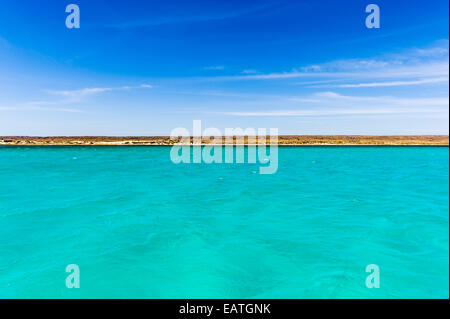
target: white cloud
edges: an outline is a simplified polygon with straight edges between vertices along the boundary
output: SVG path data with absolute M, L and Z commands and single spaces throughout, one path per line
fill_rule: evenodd
M 56 90 L 48 90 L 47 92 L 54 95 L 58 95 L 68 97 L 81 97 L 89 95 L 92 95 L 105 92 L 111 91 L 114 89 L 110 88 L 82 88 L 84 89 L 72 90 L 64 90 L 60 91 Z
M 449 76 L 449 65 L 448 60 L 438 62 L 415 64 L 409 65 L 395 64 L 390 66 L 383 63 L 379 63 L 366 61 L 358 61 L 353 64 L 353 70 L 345 69 L 344 64 L 338 63 L 334 65 L 342 64 L 342 69 L 338 67 L 335 71 L 323 69 L 325 71 L 310 72 L 301 72 L 296 70 L 289 72 L 251 75 L 228 76 L 220 77 L 215 78 L 219 80 L 269 80 L 301 78 L 318 78 L 341 79 L 369 79 L 373 78 L 378 79 L 386 78 L 387 79 L 398 78 L 421 77 L 419 78 Z M 352 64 L 347 61 L 346 63 Z
M 323 110 L 290 110 L 268 111 L 246 112 L 224 112 L 220 114 L 227 115 L 247 117 L 286 117 L 309 116 L 318 116 L 341 115 L 371 115 L 394 114 L 402 114 L 425 113 L 427 114 L 432 113 L 445 113 L 441 110 L 419 109 L 410 110 L 400 109 L 338 109 L 340 110 L 332 109 L 327 109 Z
M 272 116 L 313 116 L 336 115 L 360 115 L 383 114 L 439 114 L 444 117 L 448 117 L 448 112 L 449 102 L 448 97 L 422 98 L 406 97 L 378 96 L 359 96 L 343 95 L 333 92 L 322 92 L 302 97 L 292 97 L 284 101 L 273 101 L 268 104 L 259 103 L 259 107 L 272 107 L 272 109 L 258 110 L 251 110 L 227 111 L 219 113 L 224 115 L 239 116 L 269 117 Z M 252 106 L 258 105 L 257 103 Z
M 206 70 L 223 70 L 226 68 L 223 66 L 208 66 L 203 68 Z
M 6 107 L 0 106 L 0 111 L 42 111 L 59 112 L 78 113 L 82 113 L 83 111 L 78 109 L 68 108 L 47 107 L 35 106 L 14 106 Z
M 448 41 L 441 41 L 438 46 L 419 49 L 411 49 L 399 54 L 392 54 L 366 59 L 352 59 L 340 60 L 319 64 L 309 65 L 286 72 L 279 72 L 263 74 L 244 74 L 233 76 L 214 77 L 215 80 L 229 81 L 238 80 L 272 80 L 305 79 L 318 79 L 332 81 L 345 81 L 352 80 L 360 82 L 363 85 L 342 86 L 345 87 L 367 87 L 386 86 L 415 85 L 441 82 L 449 78 Z M 371 82 L 364 84 L 367 81 Z
M 236 18 L 241 16 L 250 15 L 262 11 L 269 10 L 277 4 L 270 3 L 268 4 L 259 4 L 244 10 L 230 11 L 225 11 L 221 10 L 218 12 L 212 12 L 206 15 L 188 14 L 183 10 L 183 14 L 170 16 L 165 15 L 159 16 L 155 16 L 148 20 L 135 20 L 129 21 L 107 25 L 105 26 L 114 28 L 125 29 L 139 27 L 148 27 L 175 24 L 194 23 L 212 21 L 224 20 Z
M 308 98 L 296 97 L 290 98 L 291 101 L 302 103 L 314 104 L 320 106 L 351 106 L 366 107 L 371 105 L 382 108 L 388 106 L 400 106 L 411 107 L 415 106 L 422 107 L 448 107 L 449 103 L 448 97 L 419 98 L 415 97 L 403 97 L 381 96 L 355 96 L 343 95 L 333 92 L 320 92 L 307 97 Z
M 448 39 L 445 39 L 437 42 L 441 45 L 427 48 L 418 48 L 411 50 L 411 55 L 414 56 L 414 55 L 420 57 L 444 57 L 449 55 L 449 43 Z
M 24 111 L 22 110 L 41 111 L 66 112 L 74 113 L 85 112 L 81 110 L 73 108 L 63 108 L 58 106 L 80 102 L 84 98 L 88 96 L 114 91 L 147 88 L 153 88 L 153 86 L 148 84 L 142 84 L 138 86 L 107 87 L 87 88 L 72 90 L 46 90 L 47 93 L 57 96 L 61 96 L 61 99 L 53 100 L 39 100 L 26 102 L 19 106 L 1 106 L 0 111 Z
M 250 69 L 246 69 L 244 70 L 240 73 L 245 74 L 255 74 L 259 72 L 256 70 Z
M 148 84 L 142 84 L 138 86 L 133 86 L 111 87 L 104 87 L 86 88 L 74 90 L 46 90 L 46 92 L 55 95 L 62 96 L 68 99 L 62 102 L 75 102 L 79 101 L 84 97 L 98 94 L 107 92 L 125 90 L 145 88 L 153 88 L 153 86 Z
M 437 77 L 435 78 L 422 79 L 410 81 L 394 81 L 365 83 L 349 84 L 338 84 L 318 85 L 310 86 L 313 87 L 324 87 L 347 88 L 371 87 L 384 87 L 401 86 L 418 85 L 425 84 L 449 82 L 449 77 Z
M 319 65 L 309 65 L 311 66 L 306 66 L 301 68 L 302 72 L 317 72 L 322 70 L 322 67 Z

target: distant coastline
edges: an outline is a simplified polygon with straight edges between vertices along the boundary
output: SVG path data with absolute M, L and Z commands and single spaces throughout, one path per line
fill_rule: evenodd
M 449 146 L 449 135 L 427 135 L 405 136 L 375 136 L 353 135 L 285 135 L 278 137 L 278 146 L 285 146 L 308 145 L 385 145 Z M 178 140 L 172 140 L 167 136 L 114 137 L 108 136 L 76 136 L 42 137 L 20 136 L 0 136 L 0 145 L 36 145 L 40 146 L 49 145 L 128 145 L 171 146 L 178 142 Z M 203 145 L 212 144 L 213 141 L 203 136 L 201 144 Z M 243 144 L 234 138 L 233 144 L 244 145 L 248 145 L 248 138 L 245 137 Z M 222 145 L 231 145 L 230 141 L 225 141 L 225 137 L 222 137 Z M 194 140 L 191 136 L 191 146 Z M 267 138 L 267 143 L 269 143 L 269 138 Z

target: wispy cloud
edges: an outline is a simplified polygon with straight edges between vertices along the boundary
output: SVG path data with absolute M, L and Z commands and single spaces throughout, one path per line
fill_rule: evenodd
M 0 111 L 43 111 L 58 112 L 79 113 L 83 113 L 84 111 L 78 109 L 68 108 L 47 107 L 37 106 L 26 105 L 24 106 L 0 106 Z
M 340 110 L 332 109 L 327 109 L 323 110 L 287 110 L 271 111 L 249 112 L 224 112 L 219 114 L 246 117 L 290 117 L 313 116 L 348 115 L 372 115 L 395 114 L 402 114 L 427 113 L 425 114 L 434 113 L 445 113 L 441 110 L 417 109 L 413 110 L 395 109 L 338 109 Z
M 163 16 L 155 16 L 148 20 L 136 20 L 117 23 L 106 26 L 108 27 L 120 29 L 126 29 L 146 27 L 150 27 L 188 23 L 197 23 L 217 21 L 232 19 L 263 12 L 271 12 L 271 10 L 280 4 L 276 3 L 259 4 L 245 9 L 225 12 L 221 11 L 216 13 L 212 13 L 203 15 L 196 15 L 195 13 L 187 14 L 183 11 L 183 15 L 175 16 L 177 15 L 168 16 L 167 14 Z
M 287 116 L 311 116 L 334 115 L 350 115 L 355 114 L 359 115 L 382 114 L 407 114 L 428 113 L 439 114 L 448 117 L 448 109 L 449 103 L 448 98 L 416 98 L 402 97 L 380 96 L 361 96 L 343 95 L 333 92 L 322 92 L 311 95 L 298 97 L 292 97 L 284 101 L 273 101 L 272 104 L 276 108 L 269 110 L 244 110 L 219 112 L 224 115 L 254 117 Z
M 107 92 L 116 91 L 136 89 L 144 88 L 143 89 L 153 88 L 153 86 L 149 84 L 140 84 L 142 85 L 134 86 L 110 87 L 105 87 L 85 88 L 73 90 L 46 90 L 46 92 L 55 95 L 65 97 L 70 101 L 78 101 L 84 97 L 98 94 Z
M 433 78 L 424 79 L 409 81 L 394 81 L 365 83 L 347 84 L 337 84 L 317 85 L 309 86 L 312 87 L 326 87 L 345 88 L 349 88 L 372 87 L 382 87 L 403 86 L 416 85 L 436 83 L 440 83 L 449 82 L 449 77 L 437 77 Z
M 356 67 L 352 70 L 342 69 L 323 71 L 307 72 L 295 70 L 288 72 L 250 75 L 244 75 L 217 77 L 214 79 L 227 81 L 232 80 L 270 80 L 287 79 L 310 78 L 349 79 L 356 78 L 360 79 L 383 78 L 389 78 L 428 77 L 449 76 L 449 64 L 447 59 L 439 62 L 423 63 L 408 65 L 382 66 L 382 63 L 378 64 L 373 61 L 372 65 L 377 67 L 370 68 L 371 63 L 365 60 L 363 65 L 361 60 L 357 64 L 366 66 L 366 70 Z
M 105 92 L 121 90 L 125 90 L 141 88 L 153 88 L 153 86 L 148 84 L 142 84 L 138 86 L 133 86 L 111 87 L 101 87 L 89 88 L 85 88 L 74 90 L 47 90 L 47 92 L 52 94 L 66 96 L 83 96 L 96 94 Z
M 142 88 L 143 89 L 153 88 L 153 86 L 149 84 L 143 84 L 136 86 L 108 87 L 85 88 L 74 90 L 46 90 L 44 91 L 55 96 L 59 96 L 62 98 L 55 100 L 38 100 L 25 102 L 21 105 L 17 106 L 0 106 L 0 111 L 42 111 L 59 112 L 80 113 L 85 111 L 75 108 L 60 107 L 60 106 L 80 102 L 85 97 L 112 91 L 138 89 Z
M 389 86 L 414 85 L 435 83 L 448 81 L 449 73 L 449 57 L 448 40 L 438 42 L 438 46 L 426 48 L 407 50 L 400 54 L 392 54 L 366 59 L 351 59 L 334 61 L 321 64 L 309 65 L 292 69 L 291 71 L 260 74 L 245 73 L 240 75 L 216 77 L 213 79 L 218 81 L 269 80 L 308 79 L 320 79 L 323 81 L 346 81 L 350 80 L 359 81 L 357 84 L 347 83 L 334 87 L 368 87 Z
M 343 106 L 362 107 L 373 106 L 382 108 L 403 106 L 410 110 L 413 107 L 448 107 L 449 101 L 447 97 L 420 98 L 416 98 L 384 96 L 358 96 L 344 95 L 333 92 L 321 92 L 312 95 L 305 98 L 301 97 L 296 97 L 290 98 L 291 101 L 313 104 L 320 106 L 327 106 L 331 105 L 336 106 Z
M 258 71 L 253 69 L 246 69 L 241 72 L 243 74 L 254 74 L 258 73 Z
M 68 97 L 81 97 L 111 91 L 114 89 L 110 88 L 82 88 L 84 89 L 72 90 L 48 90 L 47 92 L 54 95 L 58 95 Z
M 223 70 L 226 68 L 223 66 L 208 66 L 203 68 L 206 70 Z

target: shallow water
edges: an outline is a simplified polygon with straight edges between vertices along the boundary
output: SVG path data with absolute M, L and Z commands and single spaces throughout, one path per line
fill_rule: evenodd
M 0 298 L 379 298 L 449 298 L 449 151 L 447 147 L 279 147 L 279 171 L 273 175 L 258 175 L 259 164 L 174 164 L 169 160 L 170 147 L 0 147 Z M 65 285 L 67 264 L 77 264 L 80 268 L 81 289 L 68 289 Z M 380 269 L 380 289 L 368 289 L 365 284 L 367 264 L 377 264 Z

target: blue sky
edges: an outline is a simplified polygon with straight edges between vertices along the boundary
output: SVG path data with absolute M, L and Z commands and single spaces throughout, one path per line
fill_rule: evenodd
M 216 127 L 223 131 L 228 127 L 278 128 L 280 134 L 448 134 L 449 60 L 448 1 L 294 1 L 185 1 L 9 0 L 0 2 L 0 135 L 168 135 L 176 126 L 191 129 L 193 120 L 202 120 L 203 127 Z M 365 6 L 375 2 L 381 9 L 381 29 L 365 28 Z M 79 5 L 81 13 L 81 29 L 67 29 L 65 7 L 71 3 Z

